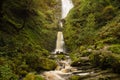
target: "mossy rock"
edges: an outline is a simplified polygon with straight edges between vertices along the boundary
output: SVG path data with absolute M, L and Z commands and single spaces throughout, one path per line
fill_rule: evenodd
M 118 44 L 114 44 L 116 45 L 112 45 L 107 49 L 109 50 L 113 52 L 113 53 L 120 54 L 120 45 Z
M 99 51 L 95 51 L 89 56 L 91 63 L 95 66 L 104 67 L 105 65 L 109 65 L 107 63 L 107 61 L 111 55 L 109 54 L 108 56 L 107 53 L 103 53 L 98 50 Z M 106 67 L 105 68 L 109 67 L 108 66 Z
M 102 69 L 106 69 L 111 68 L 114 72 L 119 73 L 120 73 L 120 66 L 119 68 L 120 64 L 120 55 L 118 54 L 111 53 L 107 53 L 103 51 L 104 52 L 97 51 L 96 52 L 90 55 L 90 60 L 93 65 L 97 67 L 100 67 Z
M 44 78 L 39 75 L 35 75 L 35 73 L 30 73 L 28 74 L 27 74 L 25 78 L 22 79 L 24 80 L 46 80 Z
M 57 54 L 57 59 L 61 59 L 65 60 L 66 59 L 65 55 L 61 54 L 59 54 L 58 56 Z
M 92 53 L 90 52 L 93 50 L 89 49 L 87 50 L 85 50 L 81 52 L 81 56 L 83 57 L 88 56 Z M 91 51 L 90 51 L 88 50 L 92 50 Z
M 75 59 L 77 60 L 72 61 L 71 66 L 80 66 L 81 64 L 81 63 L 80 59 Z
M 80 54 L 75 52 L 71 53 L 70 52 L 70 57 L 72 61 L 71 66 L 79 66 L 81 64 L 80 61 Z
M 30 68 L 33 70 L 35 70 L 39 72 L 39 71 L 44 70 L 51 70 L 55 69 L 57 65 L 56 61 L 50 59 L 46 57 L 39 55 L 35 53 L 29 53 L 25 55 L 24 54 L 23 58 L 26 62 L 26 63 L 29 67 Z
M 47 70 L 53 70 L 57 67 L 57 63 L 53 60 L 45 58 L 44 58 L 40 60 L 40 64 L 39 62 L 41 68 Z
M 69 80 L 82 80 L 80 76 L 74 75 L 70 77 Z

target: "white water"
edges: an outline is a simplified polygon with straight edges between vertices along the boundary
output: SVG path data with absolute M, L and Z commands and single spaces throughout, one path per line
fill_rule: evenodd
M 72 1 L 70 0 L 61 0 L 62 4 L 62 19 L 64 19 L 72 8 L 74 7 Z
M 61 28 L 63 28 L 63 23 L 60 21 L 59 23 Z
M 70 66 L 70 60 L 69 59 L 66 61 L 58 61 L 58 66 L 55 71 L 51 71 L 45 72 L 42 74 L 45 78 L 47 80 L 65 80 L 69 77 L 68 76 L 72 74 L 71 71 L 77 70 L 73 68 Z M 57 53 L 65 53 L 65 49 L 64 46 L 65 48 L 63 35 L 62 31 L 58 31 L 57 36 L 56 44 L 56 48 L 54 53 L 56 54 Z M 73 4 L 71 0 L 61 0 L 62 6 L 62 15 L 61 19 L 64 19 L 66 17 L 70 10 L 71 9 L 73 8 Z M 60 23 L 60 28 L 64 27 L 63 26 L 63 22 L 61 20 L 60 22 L 59 25 Z
M 57 35 L 56 48 L 54 53 L 56 54 L 57 53 L 65 53 L 65 46 L 64 42 L 63 33 L 60 31 L 58 31 Z M 60 15 L 62 15 L 61 19 L 64 19 L 72 8 L 73 8 L 73 5 L 72 0 L 61 0 L 62 6 L 62 14 Z M 63 28 L 63 22 L 61 21 L 58 23 L 60 24 L 60 28 Z
M 65 53 L 64 46 L 64 42 L 63 33 L 60 31 L 58 31 L 57 36 L 56 46 L 55 53 Z
M 82 70 L 78 70 L 77 68 L 73 67 L 70 66 L 71 61 L 69 58 L 65 60 L 60 60 L 58 61 L 58 65 L 56 69 L 57 70 L 51 71 L 47 71 L 42 74 L 43 77 L 47 80 L 68 80 L 70 76 L 74 73 L 76 73 L 76 75 L 82 76 L 86 76 L 91 74 L 94 72 L 82 72 Z
M 44 76 L 46 80 L 67 80 L 70 75 L 72 74 L 71 71 L 71 70 L 75 70 L 77 69 L 73 69 L 70 65 L 70 60 L 64 61 L 60 60 L 62 61 L 58 61 L 58 65 L 55 71 L 51 71 L 45 72 L 43 74 L 43 78 Z

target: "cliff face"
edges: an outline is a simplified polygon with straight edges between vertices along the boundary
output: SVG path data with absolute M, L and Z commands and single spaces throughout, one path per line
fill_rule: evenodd
M 43 70 L 49 70 L 54 69 L 56 65 L 55 61 L 48 59 L 48 57 L 51 51 L 54 50 L 55 46 L 56 31 L 57 31 L 56 27 L 59 17 L 57 19 L 56 16 L 60 16 L 59 14 L 60 12 L 58 8 L 60 8 L 59 3 L 60 5 L 59 1 L 55 0 L 0 0 L 0 72 L 4 72 L 0 75 L 2 75 L 0 79 L 3 80 L 10 80 L 11 77 L 15 77 L 16 74 L 18 79 L 19 76 L 19 78 L 25 76 L 27 73 L 32 72 L 39 72 Z M 3 73 L 9 73 L 7 74 L 10 75 L 5 77 L 5 74 Z M 5 69 L 6 71 L 6 72 L 4 71 Z
M 10 46 L 10 45 L 14 47 L 15 46 L 16 48 L 16 46 L 23 49 L 22 45 L 23 46 L 27 46 L 31 47 L 29 45 L 33 46 L 37 46 L 36 45 L 46 49 L 51 50 L 53 49 L 55 44 L 53 44 L 55 39 L 56 33 L 55 27 L 57 22 L 56 16 L 53 16 L 57 14 L 56 11 L 58 9 L 54 8 L 58 5 L 55 4 L 59 3 L 53 0 L 48 1 L 46 0 L 35 0 L 37 1 L 31 0 L 19 0 L 21 1 L 16 0 L 12 1 L 13 0 L 3 0 L 5 1 L 1 1 L 1 8 L 0 15 L 1 13 L 0 20 L 0 33 L 1 47 L 4 46 Z

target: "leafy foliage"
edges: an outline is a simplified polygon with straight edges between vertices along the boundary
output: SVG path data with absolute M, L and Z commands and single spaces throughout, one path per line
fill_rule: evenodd
M 9 79 L 14 80 L 18 80 L 18 77 L 13 73 L 12 72 L 12 71 L 9 67 L 8 65 L 3 65 L 5 66 L 0 65 L 0 80 L 11 80 Z
M 120 54 L 120 45 L 111 45 L 109 48 L 109 50 L 113 52 L 113 53 Z
M 54 15 L 58 14 L 54 12 L 56 12 L 56 11 L 55 7 L 58 1 L 52 0 L 10 0 L 1 0 L 0 3 L 0 69 L 2 73 L 0 75 L 0 80 L 10 80 L 11 77 L 16 78 L 12 80 L 17 80 L 25 76 L 30 72 L 40 72 L 44 70 L 50 70 L 55 68 L 56 67 L 56 63 L 55 61 L 48 58 L 48 57 L 50 53 L 48 52 L 54 49 L 55 44 L 53 45 L 54 41 L 55 43 L 56 30 L 54 26 L 56 25 L 57 20 Z M 41 80 L 38 75 L 37 80 Z M 18 75 L 17 76 L 17 77 L 14 76 Z M 9 66 L 4 66 L 7 65 Z
M 119 54 L 120 34 L 120 25 L 119 27 L 120 21 L 120 4 L 119 6 L 120 1 L 116 0 L 77 0 L 78 1 L 73 0 L 75 6 L 74 7 L 70 12 L 65 20 L 65 27 L 64 32 L 65 40 L 68 50 L 71 54 L 70 54 L 73 61 L 79 59 L 80 59 L 81 56 L 90 56 L 91 63 L 96 66 L 98 66 L 103 69 L 104 68 L 112 68 L 113 70 L 113 71 L 117 72 L 118 69 L 119 71 Z M 118 62 L 114 64 L 113 64 L 114 62 Z M 118 55 L 118 57 L 115 56 Z M 115 65 L 116 69 L 114 67 Z
M 76 46 L 85 45 L 92 45 L 98 40 L 100 36 L 106 38 L 105 34 L 111 37 L 111 35 L 116 35 L 120 33 L 116 30 L 119 30 L 119 26 L 118 22 L 119 18 L 119 5 L 117 5 L 118 1 L 104 0 L 106 1 L 100 0 L 79 0 L 77 1 L 72 1 L 75 3 L 75 7 L 71 10 L 68 16 L 67 15 L 65 26 L 66 26 L 64 31 L 65 35 L 66 42 L 67 46 L 70 51 L 71 51 L 78 47 Z M 114 36 L 114 38 L 118 37 L 119 36 Z M 112 27 L 112 26 L 116 26 L 117 27 Z M 118 40 L 113 39 L 116 41 Z M 103 32 L 105 33 L 102 33 Z M 73 39 L 75 40 L 72 40 Z

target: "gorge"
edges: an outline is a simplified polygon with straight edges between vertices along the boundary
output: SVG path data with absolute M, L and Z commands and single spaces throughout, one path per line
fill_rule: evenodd
M 98 68 L 95 67 L 91 65 L 90 60 L 89 62 L 89 58 L 92 58 L 87 56 L 84 57 L 84 53 L 82 57 L 82 55 L 76 60 L 79 60 L 72 63 L 72 61 L 68 59 L 71 59 L 69 58 L 65 60 L 59 60 L 58 58 L 58 66 L 56 70 L 54 71 L 46 72 L 45 71 L 44 76 L 47 77 L 47 80 L 67 80 L 71 79 L 70 76 L 74 76 L 74 73 L 77 77 L 79 77 L 74 80 L 83 80 L 81 79 L 85 80 L 100 79 L 100 78 L 103 79 L 107 79 L 108 77 L 108 80 L 110 76 L 110 78 L 115 77 L 116 77 L 116 80 L 119 78 L 118 75 L 114 74 L 112 74 L 112 72 L 108 70 L 104 71 L 103 69 L 103 71 Z M 74 7 L 73 6 L 72 1 L 68 0 L 62 0 L 62 15 L 61 19 L 64 20 L 69 12 L 70 9 Z M 55 52 L 56 54 L 59 53 L 65 53 L 63 46 L 64 41 L 63 40 L 63 36 L 62 31 L 58 31 L 58 35 L 57 39 L 58 39 L 56 43 L 56 48 Z M 71 25 L 72 25 L 71 30 L 71 31 L 69 30 L 68 30 L 69 34 L 72 31 L 72 27 L 75 26 L 79 26 L 79 22 L 78 21 L 78 25 L 74 24 L 73 25 L 74 21 Z M 87 36 L 88 38 L 90 34 L 90 37 L 94 34 L 94 30 L 92 35 L 89 32 L 88 30 L 88 35 L 87 32 L 85 33 Z M 63 25 L 62 21 L 60 21 L 60 28 L 64 28 Z M 75 65 L 77 64 L 81 67 L 73 67 L 69 65 L 73 65 L 75 64 Z M 91 53 L 91 49 L 89 49 L 85 51 L 88 51 L 88 54 Z M 60 40 L 59 41 L 60 37 L 60 33 L 62 35 L 62 39 Z M 68 16 L 68 19 L 66 19 L 66 23 L 67 22 L 69 23 L 69 21 L 67 21 L 70 18 Z M 79 56 L 75 53 L 72 54 L 75 55 L 74 57 Z M 76 15 L 78 14 L 73 14 L 73 16 L 69 16 L 71 17 L 75 16 Z M 75 35 L 77 35 L 75 34 L 71 36 L 69 36 L 69 38 Z M 69 29 L 71 27 L 66 27 Z M 92 17 L 89 18 L 92 19 Z M 92 25 L 88 26 L 91 27 L 91 26 Z M 75 79 L 73 77 L 73 80 Z M 88 6 L 87 4 L 86 6 Z M 92 26 L 94 26 L 93 24 Z M 89 28 L 87 29 L 89 30 Z M 82 34 L 81 36 L 83 36 Z M 72 43 L 71 41 L 70 43 Z M 81 53 L 80 51 L 79 53 Z M 72 57 L 74 56 L 70 56 Z M 79 59 L 80 57 L 80 61 Z M 82 62 L 83 60 L 83 64 Z M 87 42 L 86 43 L 87 45 Z M 103 76 L 100 76 L 101 75 Z
M 120 23 L 120 0 L 0 0 L 0 80 L 120 80 Z
M 44 72 L 43 75 L 44 76 L 46 80 L 64 80 L 68 79 L 68 77 L 71 73 L 72 67 L 70 66 L 70 62 L 69 58 L 66 60 L 60 60 L 58 59 L 57 65 L 58 63 L 57 69 L 56 67 L 55 71 L 52 71 Z M 63 53 L 64 55 L 66 53 L 65 49 L 65 45 L 64 41 L 63 32 L 62 31 L 58 31 L 57 36 L 56 44 L 56 48 L 54 53 L 57 54 Z M 61 8 L 62 10 L 61 16 L 62 15 L 61 19 L 65 19 L 65 18 L 69 12 L 73 7 L 73 4 L 71 0 L 61 0 L 62 6 Z M 59 22 L 60 25 L 60 28 L 63 28 L 63 24 L 60 20 L 60 24 Z

